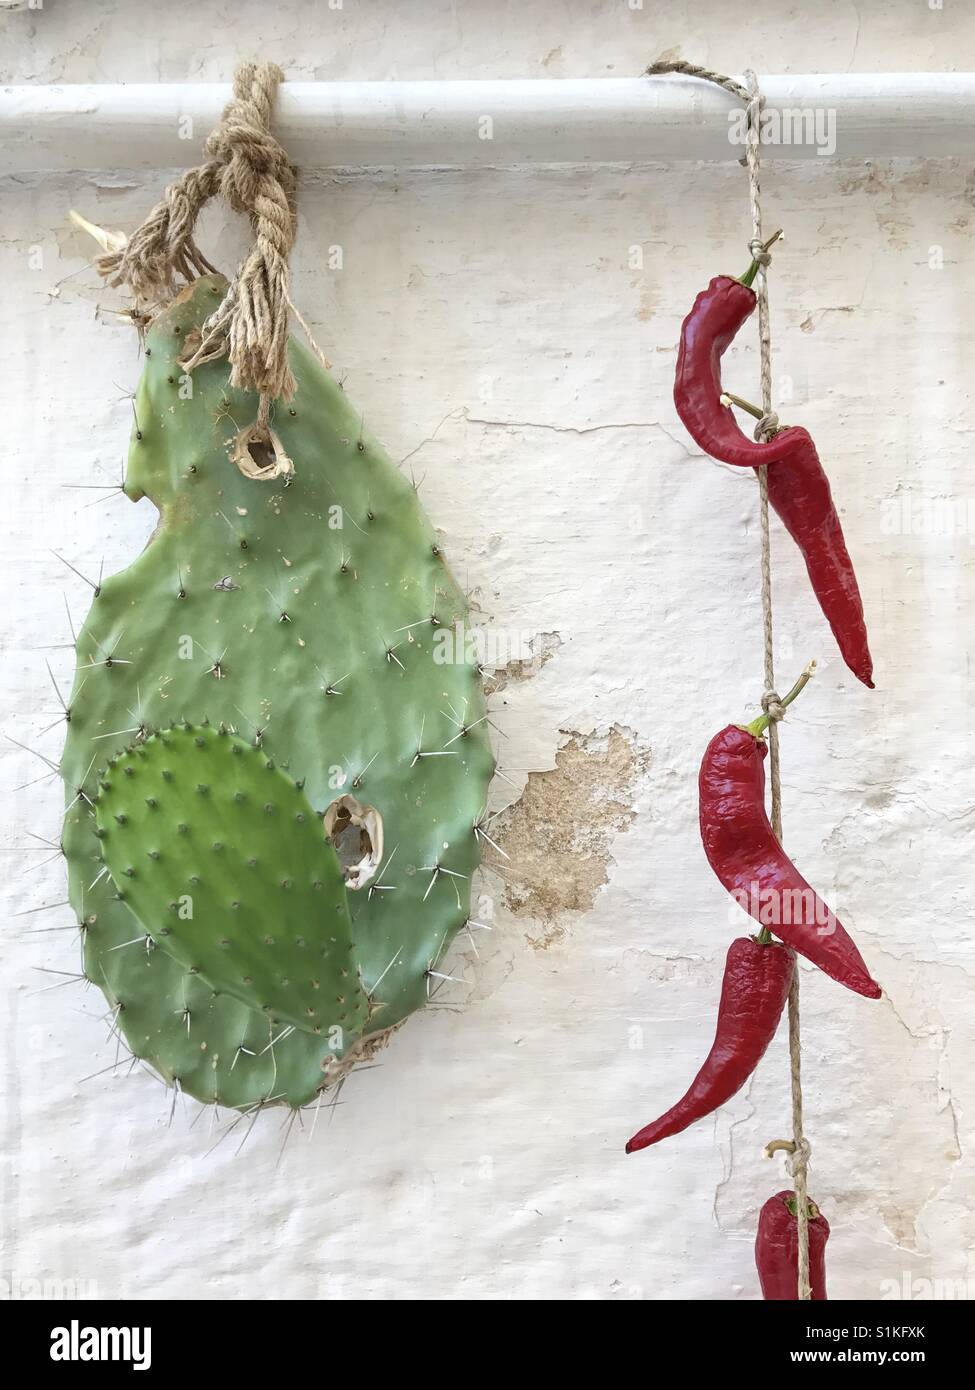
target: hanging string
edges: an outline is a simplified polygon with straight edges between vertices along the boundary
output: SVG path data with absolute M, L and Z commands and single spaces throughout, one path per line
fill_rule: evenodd
M 748 170 L 752 233 L 748 248 L 760 267 L 755 282 L 759 329 L 762 415 L 753 432 L 757 441 L 765 442 L 778 428 L 778 419 L 772 408 L 771 343 L 766 270 L 771 260 L 767 242 L 763 242 L 760 177 L 760 142 L 764 103 L 755 74 L 749 70 L 744 75 L 746 86 L 711 70 L 680 60 L 650 64 L 646 75 L 677 73 L 712 82 L 742 101 L 746 108 L 745 162 Z M 784 1147 L 790 1154 L 787 1164 L 796 1197 L 798 1246 L 798 1294 L 800 1301 L 812 1298 L 809 1271 L 807 1178 L 811 1147 L 804 1137 L 799 996 L 799 969 L 794 970 L 788 1005 L 788 1023 L 793 1141 L 776 1141 L 766 1149 L 767 1154 Z M 770 716 L 768 735 L 772 827 L 777 838 L 782 841 L 781 788 L 778 725 L 785 712 L 775 689 L 770 535 L 767 466 L 757 468 L 759 495 L 764 676 L 763 711 Z

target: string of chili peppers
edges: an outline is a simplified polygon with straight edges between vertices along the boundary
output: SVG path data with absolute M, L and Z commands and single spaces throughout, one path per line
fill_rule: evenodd
M 628 1153 L 651 1146 L 717 1109 L 740 1089 L 763 1057 L 788 1000 L 793 1139 L 769 1143 L 766 1156 L 785 1149 L 794 1191 L 778 1193 L 763 1205 L 756 1241 L 756 1262 L 765 1299 L 826 1299 L 824 1253 L 830 1226 L 806 1193 L 810 1147 L 803 1128 L 799 987 L 794 953 L 802 953 L 834 979 L 869 999 L 881 993 L 848 933 L 808 885 L 782 847 L 778 724 L 813 672 L 812 662 L 784 699 L 775 693 L 769 507 L 775 510 L 802 553 L 813 588 L 849 668 L 872 689 L 872 666 L 859 590 L 829 486 L 812 439 L 803 428 L 782 428 L 772 408 L 771 349 L 766 272 L 778 233 L 763 241 L 759 170 L 763 101 L 754 72 L 745 73 L 745 85 L 687 61 L 652 63 L 646 74 L 679 73 L 716 83 L 744 103 L 746 116 L 745 161 L 748 170 L 752 225 L 751 267 L 739 280 L 719 275 L 698 297 L 682 328 L 673 397 L 681 420 L 700 447 L 718 461 L 755 469 L 759 483 L 764 661 L 763 714 L 749 725 L 730 725 L 710 741 L 699 776 L 701 836 L 707 859 L 721 882 L 762 926 L 758 935 L 734 940 L 728 952 L 713 1047 L 683 1099 L 628 1141 Z M 722 391 L 721 357 L 757 304 L 761 359 L 761 408 Z M 741 431 L 731 407 L 744 408 L 758 419 L 752 441 Z M 766 813 L 763 758 L 770 755 L 771 821 Z M 784 917 L 782 899 L 803 904 L 800 922 Z M 766 893 L 781 907 L 771 926 L 764 915 Z

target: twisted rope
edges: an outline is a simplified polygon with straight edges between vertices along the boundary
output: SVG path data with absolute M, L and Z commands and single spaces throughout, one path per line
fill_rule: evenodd
M 772 259 L 763 240 L 760 177 L 760 141 L 764 102 L 756 76 L 750 69 L 744 74 L 745 86 L 710 69 L 678 60 L 651 64 L 646 70 L 647 75 L 678 73 L 714 83 L 742 101 L 746 108 L 745 162 L 748 170 L 752 234 L 748 249 L 760 267 L 755 282 L 759 328 L 762 416 L 755 429 L 755 439 L 765 442 L 777 428 L 779 420 L 772 409 L 771 344 L 766 270 Z M 794 970 L 788 1004 L 788 1022 L 793 1140 L 777 1142 L 768 1149 L 785 1148 L 791 1153 L 786 1166 L 793 1182 L 797 1209 L 798 1258 L 798 1299 L 810 1300 L 807 1175 L 811 1149 L 803 1130 L 799 988 L 799 969 Z M 785 714 L 774 684 L 773 618 L 767 465 L 757 469 L 760 505 L 761 567 L 765 689 L 761 708 L 769 715 L 769 759 L 772 827 L 777 838 L 782 841 L 781 788 L 778 723 Z
M 645 69 L 646 75 L 679 74 L 695 77 L 716 84 L 735 96 L 746 106 L 749 100 L 749 90 L 733 79 L 705 67 L 696 65 L 684 60 L 654 62 Z
M 215 269 L 193 241 L 196 223 L 203 206 L 219 193 L 233 210 L 248 216 L 253 234 L 253 246 L 235 274 L 220 305 L 203 326 L 201 340 L 184 364 L 189 371 L 198 363 L 228 354 L 233 386 L 260 394 L 258 421 L 266 429 L 272 399 L 290 400 L 296 387 L 288 362 L 289 258 L 296 236 L 296 171 L 269 127 L 274 98 L 283 74 L 277 65 L 244 63 L 235 72 L 232 98 L 203 148 L 207 161 L 178 178 L 122 250 L 99 257 L 97 268 L 110 284 L 128 286 L 139 306 L 154 311 L 172 299 L 182 281 L 187 283 Z

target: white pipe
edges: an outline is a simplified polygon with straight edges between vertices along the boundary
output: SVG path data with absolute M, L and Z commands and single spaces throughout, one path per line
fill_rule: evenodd
M 680 76 L 654 78 L 413 82 L 284 83 L 277 97 L 275 129 L 297 165 L 307 168 L 493 165 L 738 159 L 744 150 L 728 136 L 731 113 L 741 110 L 733 98 L 709 84 Z M 9 87 L 0 89 L 0 172 L 180 168 L 199 160 L 202 143 L 230 95 L 229 86 L 192 84 Z M 766 157 L 806 158 L 970 155 L 975 153 L 975 73 L 768 76 L 761 79 L 773 125 L 785 142 L 766 145 Z

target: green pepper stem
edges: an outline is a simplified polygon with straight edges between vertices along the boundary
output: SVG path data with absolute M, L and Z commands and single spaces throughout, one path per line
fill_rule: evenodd
M 816 661 L 812 660 L 806 667 L 790 691 L 779 702 L 782 709 L 788 707 L 799 695 L 816 671 Z M 771 715 L 765 712 L 751 723 L 739 726 L 744 729 L 758 739 L 762 737 L 772 721 Z
M 743 275 L 739 277 L 740 282 L 747 287 L 751 287 L 756 277 L 761 264 L 757 259 L 753 259 L 749 267 Z M 783 235 L 782 229 L 778 229 L 762 246 L 762 250 L 767 252 L 770 247 Z
M 812 1200 L 807 1198 L 807 1213 L 808 1219 L 813 1220 L 818 1219 L 821 1214 L 819 1208 Z M 798 1212 L 798 1204 L 795 1196 L 787 1198 L 785 1204 L 791 1215 L 796 1216 Z

